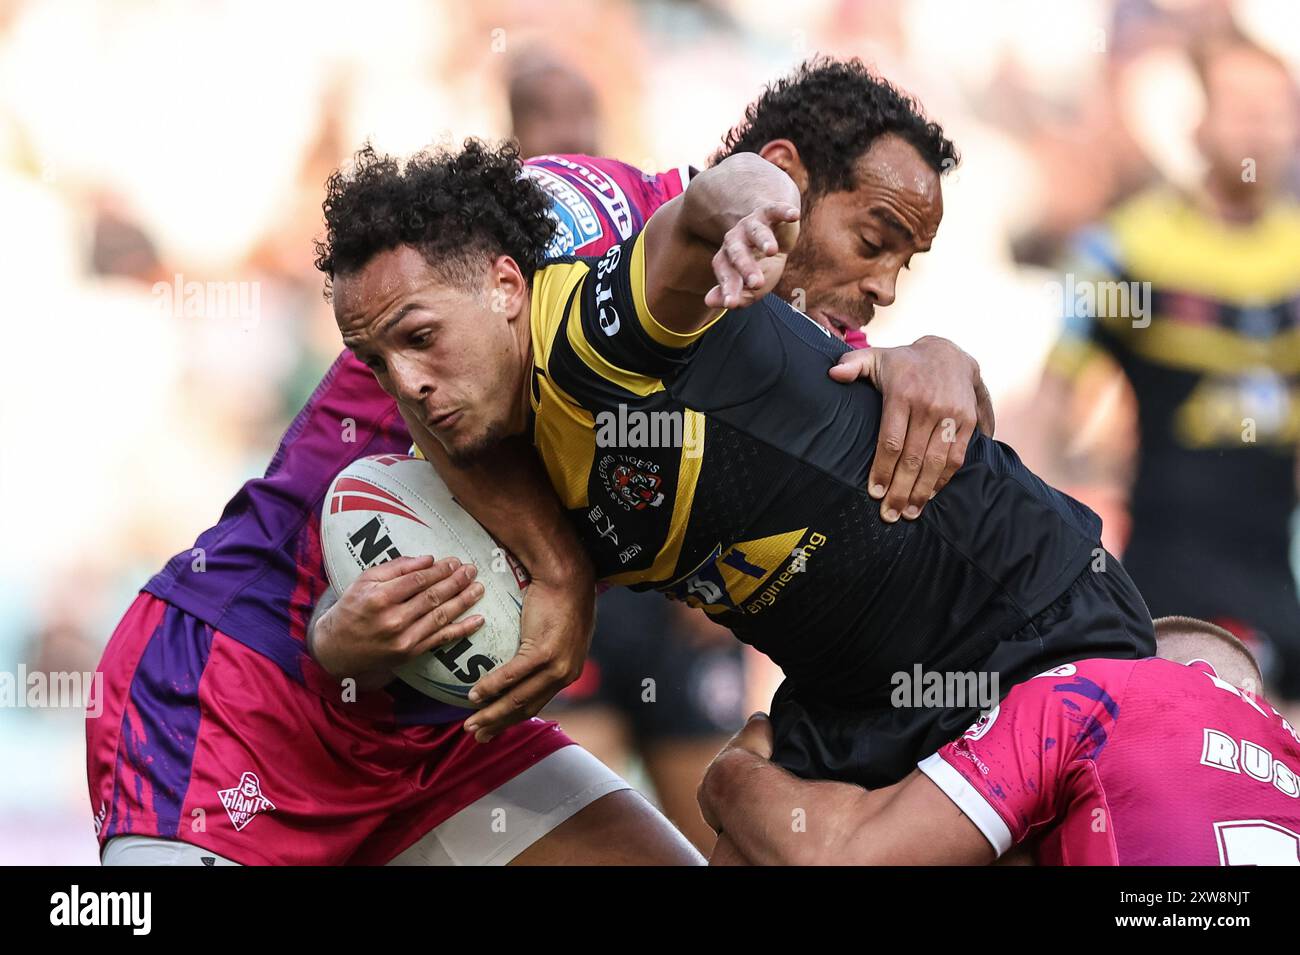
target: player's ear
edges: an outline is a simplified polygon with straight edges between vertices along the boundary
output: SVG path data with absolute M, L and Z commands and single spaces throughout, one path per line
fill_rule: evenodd
M 797 146 L 789 139 L 779 139 L 768 142 L 758 151 L 760 156 L 780 168 L 790 176 L 799 188 L 801 195 L 807 191 L 809 181 L 807 171 L 802 161 Z
M 525 307 L 527 300 L 528 283 L 518 263 L 510 255 L 500 255 L 492 262 L 489 271 L 489 307 L 495 312 L 504 314 L 508 321 L 513 321 L 520 315 L 528 315 Z

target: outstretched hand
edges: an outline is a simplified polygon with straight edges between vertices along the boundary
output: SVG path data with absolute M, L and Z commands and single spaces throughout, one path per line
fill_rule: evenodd
M 753 303 L 775 287 L 783 271 L 788 254 L 795 244 L 799 233 L 800 209 L 783 202 L 773 202 L 743 217 L 725 234 L 721 246 L 711 262 L 717 283 L 705 296 L 705 304 L 714 308 L 740 308 Z

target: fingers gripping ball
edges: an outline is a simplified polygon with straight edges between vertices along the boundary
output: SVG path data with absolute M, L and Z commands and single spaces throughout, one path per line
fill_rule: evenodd
M 367 569 L 396 558 L 431 555 L 436 559 L 455 557 L 478 568 L 477 580 L 485 587 L 483 597 L 457 620 L 476 613 L 484 618 L 483 627 L 449 645 L 438 647 L 395 669 L 395 675 L 422 693 L 448 704 L 469 707 L 468 693 L 480 677 L 513 657 L 519 648 L 523 590 L 529 580 L 523 568 L 456 500 L 430 463 L 407 455 L 382 455 L 359 459 L 340 472 L 328 489 L 321 519 L 321 543 L 327 575 L 334 590 L 341 593 Z

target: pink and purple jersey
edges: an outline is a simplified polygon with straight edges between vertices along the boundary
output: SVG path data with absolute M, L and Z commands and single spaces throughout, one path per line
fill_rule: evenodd
M 1040 864 L 1097 865 L 1213 865 L 1300 864 L 1300 736 L 1272 706 L 1220 679 L 1204 660 L 1187 665 L 1156 658 L 1133 661 L 1097 659 L 1061 666 L 1014 688 L 996 709 L 919 766 L 986 836 L 999 855 L 1026 839 L 1039 839 L 1035 855 Z
M 311 613 L 327 584 L 319 542 L 319 516 L 326 489 L 340 470 L 361 456 L 408 451 L 412 440 L 393 399 L 383 392 L 370 371 L 346 350 L 338 357 L 286 433 L 264 476 L 247 482 L 225 508 L 217 524 L 201 534 L 192 547 L 180 552 L 143 589 L 275 662 L 291 678 L 302 683 L 306 630 Z M 690 173 L 685 168 L 652 175 L 615 160 L 578 156 L 547 155 L 529 160 L 524 171 L 549 194 L 558 230 L 549 255 L 599 255 L 638 232 L 656 208 L 682 192 Z M 394 686 L 399 718 L 409 722 L 446 722 L 465 713 Z
M 479 744 L 456 723 L 394 718 L 394 699 L 387 690 L 343 694 L 341 685 L 307 656 L 301 661 L 302 681 L 288 678 L 282 664 L 150 594 L 141 593 L 121 621 L 99 663 L 105 686 L 102 712 L 86 719 L 87 780 L 100 845 L 117 836 L 133 835 L 186 841 L 243 864 L 383 864 L 465 807 L 572 741 L 554 723 L 534 718 L 510 727 L 487 744 Z

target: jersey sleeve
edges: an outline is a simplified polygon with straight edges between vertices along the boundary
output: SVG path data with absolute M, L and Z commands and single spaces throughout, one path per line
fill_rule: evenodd
M 602 360 L 637 373 L 664 378 L 689 359 L 692 348 L 718 318 L 689 333 L 672 331 L 660 323 L 652 313 L 646 299 L 645 239 L 643 233 L 607 253 L 598 261 L 583 290 L 582 335 Z
M 543 358 L 545 372 L 580 404 L 589 405 L 585 399 L 597 396 L 608 402 L 627 395 L 645 397 L 664 388 L 664 381 L 691 360 L 696 344 L 713 323 L 685 335 L 667 328 L 658 321 L 647 305 L 643 238 L 640 234 L 613 247 L 600 259 L 581 259 L 546 267 L 542 284 L 534 288 L 539 305 L 534 317 L 535 352 Z
M 918 768 L 939 787 L 980 830 L 1000 856 L 1037 828 L 1051 823 L 1068 802 L 1070 782 L 1083 762 L 1094 758 L 1104 746 L 1118 717 L 1118 705 L 1105 688 L 1115 682 L 1069 663 L 1016 686 L 1002 702 L 957 739 L 920 763 Z

